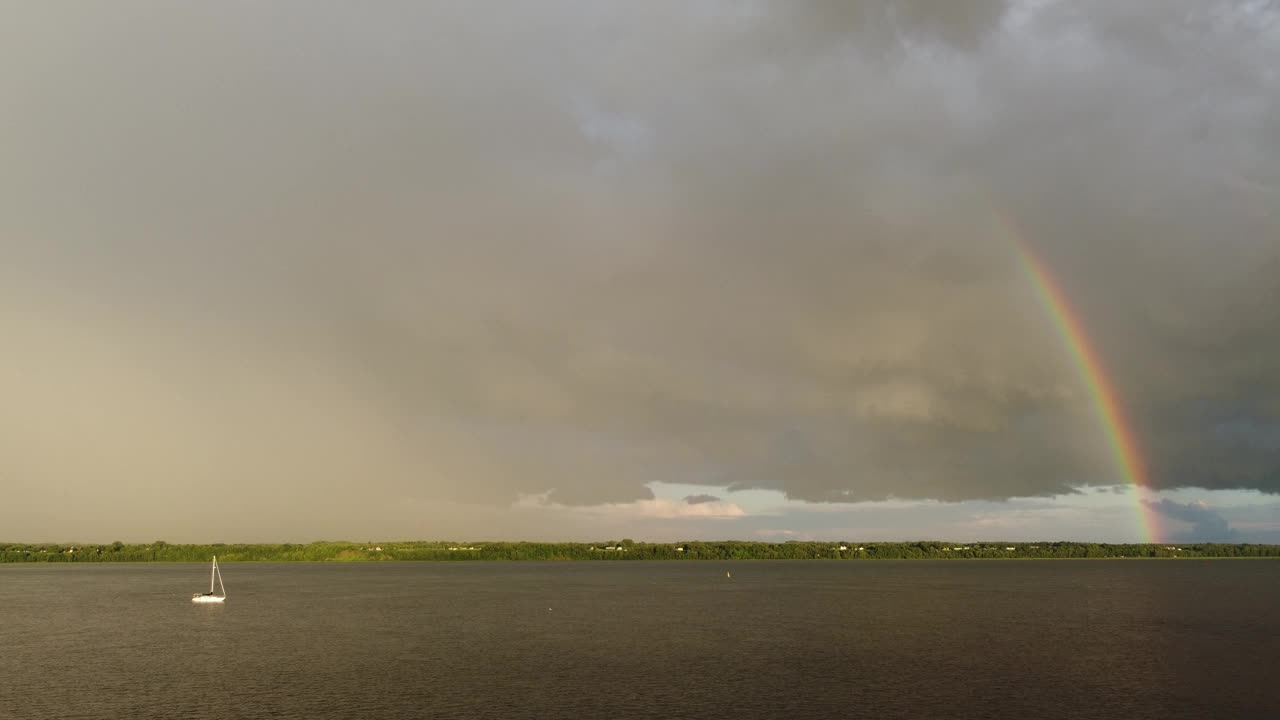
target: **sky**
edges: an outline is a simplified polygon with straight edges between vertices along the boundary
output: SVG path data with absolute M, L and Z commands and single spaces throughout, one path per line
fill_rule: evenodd
M 1280 2 L 1189 0 L 911 0 L 415 2 L 123 2 L 12 4 L 0 31 L 0 541 L 294 542 L 321 539 L 912 539 L 1280 542 Z M 1097 396 L 1029 276 L 1019 245 L 1036 254 L 1073 306 L 1149 475 L 1136 489 L 1113 453 Z

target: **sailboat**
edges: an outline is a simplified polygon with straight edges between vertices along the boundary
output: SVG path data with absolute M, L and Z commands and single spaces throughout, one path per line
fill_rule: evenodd
M 226 598 L 226 593 L 217 563 L 216 556 L 213 556 L 210 585 L 210 591 L 207 593 L 192 595 L 192 603 L 223 603 Z M 214 589 L 215 579 L 221 591 L 221 595 L 214 595 Z

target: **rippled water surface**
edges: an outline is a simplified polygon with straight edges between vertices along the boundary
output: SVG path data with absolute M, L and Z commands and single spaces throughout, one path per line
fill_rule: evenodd
M 207 566 L 178 564 L 0 566 L 0 718 L 632 718 L 1280 718 L 1280 563 L 1269 561 L 1004 561 L 786 562 L 223 564 L 229 598 L 225 606 L 193 606 L 188 598 L 207 584 Z

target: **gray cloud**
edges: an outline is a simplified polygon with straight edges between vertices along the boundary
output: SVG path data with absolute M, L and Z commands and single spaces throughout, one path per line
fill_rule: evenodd
M 839 0 L 803 0 L 793 3 L 775 3 L 768 8 L 779 15 L 764 32 L 785 33 L 786 46 L 795 49 L 823 47 L 823 40 L 835 46 L 852 44 L 899 48 L 910 43 L 937 43 L 950 48 L 971 51 L 996 29 L 1008 8 L 1007 0 L 975 0 L 963 3 L 939 3 L 928 0 L 898 0 L 894 2 L 850 2 Z
M 690 495 L 683 498 L 684 502 L 691 505 L 720 502 L 721 498 L 713 495 L 705 494 L 697 494 L 695 495 Z
M 1156 501 L 1144 499 L 1141 501 L 1148 507 L 1168 517 L 1191 524 L 1190 530 L 1180 536 L 1188 541 L 1213 542 L 1237 540 L 1238 534 L 1223 516 L 1203 502 L 1180 503 L 1166 498 Z
M 14 12 L 0 44 L 0 87 L 10 107 L 0 128 L 0 324 L 8 348 L 0 362 L 0 467 L 15 508 L 51 501 L 153 514 L 219 482 L 225 511 L 256 505 L 326 517 L 379 498 L 500 504 L 550 490 L 552 503 L 589 504 L 651 498 L 650 480 L 780 490 L 800 500 L 999 499 L 1119 482 L 1086 387 L 1022 272 L 998 215 L 1012 218 L 1069 292 L 1128 410 L 1157 486 L 1280 489 L 1280 346 L 1274 328 L 1280 281 L 1274 189 L 1280 182 L 1280 24 L 1274 4 L 1194 2 L 1072 3 L 547 3 L 493 14 L 465 2 L 354 11 L 339 4 L 159 8 L 119 3 L 67 17 L 48 7 Z

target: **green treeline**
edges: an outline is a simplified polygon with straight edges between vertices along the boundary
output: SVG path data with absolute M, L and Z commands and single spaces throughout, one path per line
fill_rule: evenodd
M 481 542 L 318 542 L 303 544 L 171 544 L 160 541 L 144 544 L 113 543 L 102 545 L 0 543 L 0 563 L 44 562 L 204 562 L 214 555 L 225 561 L 509 561 L 532 560 L 567 561 L 794 559 L 862 560 L 889 559 L 1224 558 L 1280 557 L 1280 545 L 1234 544 L 1100 544 L 1072 542 L 988 542 L 963 544 L 932 541 L 908 542 L 826 542 L 792 541 L 781 543 L 737 541 L 646 543 L 626 539 L 591 543 Z

